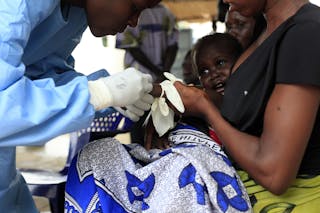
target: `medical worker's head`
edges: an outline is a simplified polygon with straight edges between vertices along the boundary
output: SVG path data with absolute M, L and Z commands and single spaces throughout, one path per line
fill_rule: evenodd
M 88 24 L 91 31 L 93 35 L 98 37 L 108 35 L 114 35 L 119 32 L 121 32 L 128 26 L 136 26 L 138 19 L 140 14 L 143 9 L 152 7 L 161 1 L 159 0 L 76 0 L 77 1 L 81 1 L 82 6 L 86 9 Z M 66 0 L 70 2 L 75 1 L 75 0 Z

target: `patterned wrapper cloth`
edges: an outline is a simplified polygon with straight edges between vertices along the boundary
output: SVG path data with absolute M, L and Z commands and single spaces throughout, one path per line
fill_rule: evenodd
M 172 146 L 165 150 L 153 149 L 148 151 L 141 146 L 136 144 L 123 145 L 114 138 L 107 138 L 89 143 L 74 160 L 71 166 L 66 187 L 66 193 L 65 212 L 108 212 L 112 213 L 127 212 L 181 212 L 185 213 L 204 212 L 252 212 L 248 196 L 246 193 L 245 188 L 229 160 L 218 144 L 212 138 L 188 125 L 178 125 L 169 135 L 169 140 Z

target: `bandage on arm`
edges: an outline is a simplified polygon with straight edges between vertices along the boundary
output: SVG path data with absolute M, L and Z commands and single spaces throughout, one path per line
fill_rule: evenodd
M 168 105 L 168 101 L 172 105 L 174 109 L 182 113 L 185 111 L 184 106 L 180 96 L 173 84 L 176 81 L 182 81 L 179 79 L 175 78 L 175 76 L 169 73 L 164 73 L 164 75 L 170 80 L 166 80 L 160 83 L 160 90 L 159 86 L 155 85 L 152 93 L 153 95 L 158 96 L 160 91 L 162 92 L 159 97 L 154 99 L 154 102 L 152 103 L 151 110 L 145 121 L 144 126 L 148 123 L 150 117 L 151 117 L 155 128 L 159 136 L 164 135 L 167 131 L 175 127 L 174 117 L 175 113 Z

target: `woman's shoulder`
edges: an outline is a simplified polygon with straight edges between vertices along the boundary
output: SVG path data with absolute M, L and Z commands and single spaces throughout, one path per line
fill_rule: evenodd
M 297 11 L 297 13 L 290 18 L 279 27 L 275 34 L 278 35 L 275 43 L 278 45 L 282 45 L 286 41 L 290 41 L 296 44 L 300 42 L 304 44 L 300 48 L 318 48 L 318 43 L 319 45 L 318 39 L 320 35 L 320 7 L 317 6 L 310 3 L 307 3 L 301 8 Z M 296 49 L 296 45 L 291 47 Z
M 310 22 L 320 24 L 320 7 L 317 6 L 311 3 L 307 3 L 302 7 L 300 9 L 292 18 L 292 22 L 296 23 L 297 24 L 304 24 Z

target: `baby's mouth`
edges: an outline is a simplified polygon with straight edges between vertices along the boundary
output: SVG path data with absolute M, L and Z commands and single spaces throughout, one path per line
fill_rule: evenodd
M 226 85 L 222 82 L 220 82 L 216 84 L 214 88 L 216 91 L 216 92 L 221 94 L 224 95 L 224 85 Z

